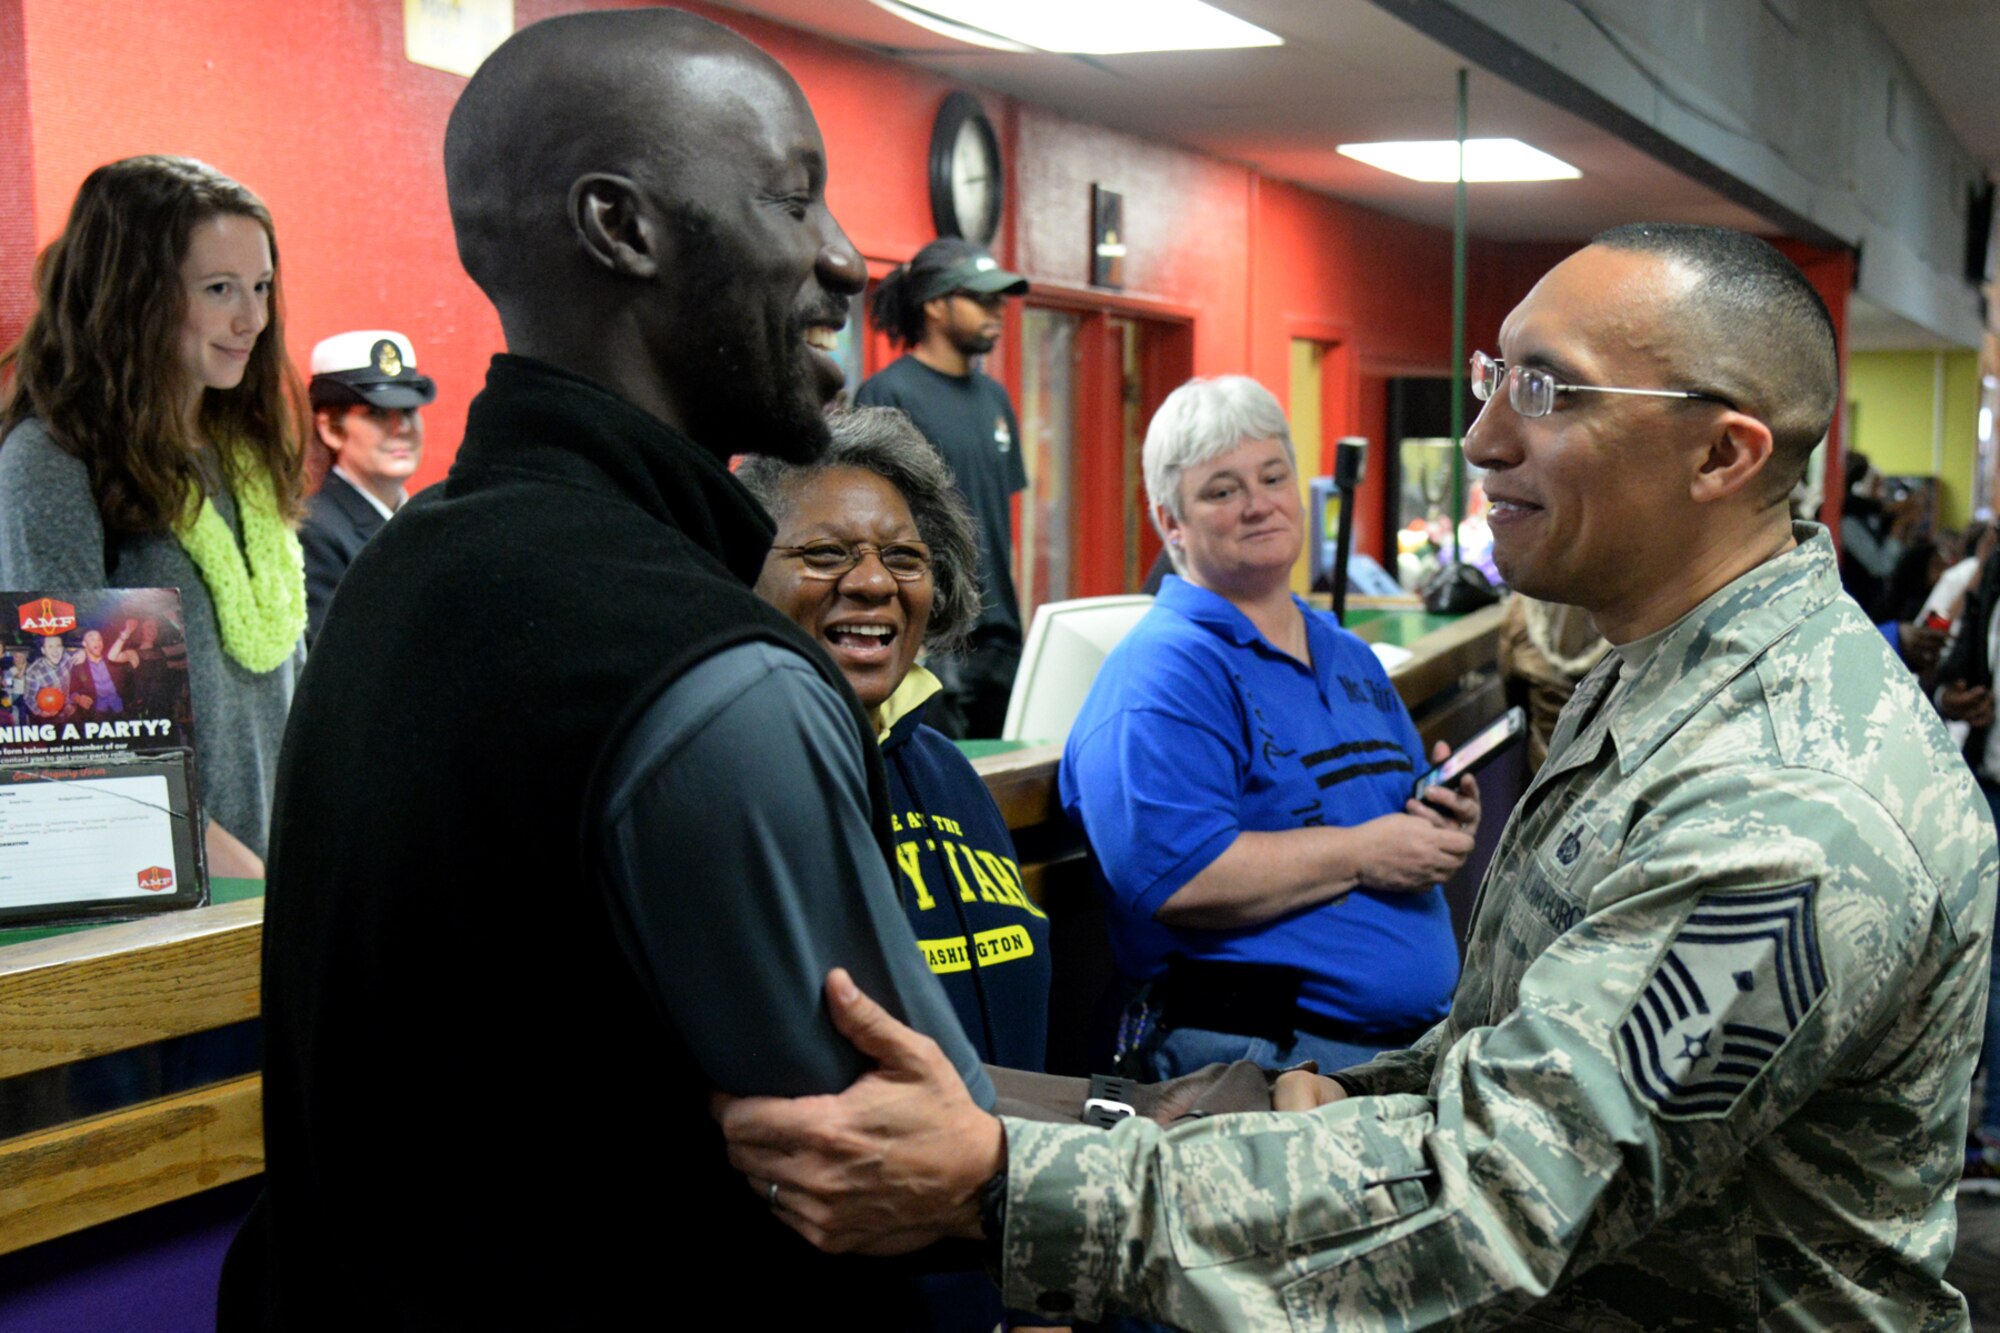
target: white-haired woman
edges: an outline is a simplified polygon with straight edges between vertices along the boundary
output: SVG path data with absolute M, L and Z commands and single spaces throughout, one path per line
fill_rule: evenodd
M 1110 907 L 1111 942 L 1122 971 L 1151 985 L 1124 1036 L 1128 1055 L 1149 1077 L 1167 1079 L 1214 1061 L 1247 1058 L 1274 1068 L 1313 1058 L 1328 1072 L 1406 1045 L 1444 1015 L 1458 970 L 1456 943 L 1440 885 L 1471 853 L 1480 810 L 1474 781 L 1431 790 L 1428 805 L 1409 798 L 1425 759 L 1415 727 L 1368 646 L 1289 591 L 1304 526 L 1293 447 L 1282 410 L 1269 392 L 1245 376 L 1191 381 L 1166 398 L 1148 431 L 1143 460 L 1153 514 L 1175 565 L 1150 613 L 1109 656 L 1071 732 L 1059 777 L 1063 806 L 1088 836 Z

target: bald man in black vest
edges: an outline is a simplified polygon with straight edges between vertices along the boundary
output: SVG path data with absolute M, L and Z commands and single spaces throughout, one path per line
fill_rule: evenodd
M 814 1255 L 730 1175 L 704 1105 L 711 1085 L 739 1092 L 835 1092 L 862 1071 L 817 1004 L 821 976 L 837 960 L 944 1044 L 976 1098 L 993 1092 L 912 939 L 888 877 L 882 777 L 872 735 L 838 672 L 794 626 L 750 593 L 773 529 L 726 468 L 737 451 L 810 459 L 826 446 L 822 407 L 841 384 L 829 348 L 865 267 L 824 205 L 825 152 L 807 101 L 782 68 L 722 27 L 671 10 L 576 15 L 524 28 L 487 60 L 452 112 L 444 153 L 460 259 L 498 309 L 510 352 L 495 358 L 449 478 L 408 505 L 349 570 L 302 680 L 281 761 L 265 933 L 267 1191 L 232 1251 L 223 1282 L 224 1327 L 562 1327 L 723 1299 L 751 1326 L 836 1309 L 879 1311 L 882 1270 Z

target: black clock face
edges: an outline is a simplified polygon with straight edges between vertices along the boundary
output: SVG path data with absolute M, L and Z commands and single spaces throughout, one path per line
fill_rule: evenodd
M 1002 167 L 997 136 L 976 100 L 966 93 L 953 93 L 940 110 L 931 145 L 930 186 L 933 219 L 941 235 L 961 237 L 983 245 L 990 244 L 997 231 L 1002 208 Z

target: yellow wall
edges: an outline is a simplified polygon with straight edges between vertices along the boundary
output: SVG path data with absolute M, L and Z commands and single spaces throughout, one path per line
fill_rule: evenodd
M 1310 480 L 1321 474 L 1320 445 L 1322 433 L 1321 412 L 1321 364 L 1325 351 L 1318 343 L 1303 339 L 1294 339 L 1291 343 L 1290 399 L 1287 415 L 1298 465 L 1298 482 L 1307 525 L 1307 542 L 1302 547 L 1293 571 L 1292 584 L 1295 591 L 1303 593 L 1310 589 L 1310 544 L 1315 539 L 1310 502 Z
M 1939 525 L 1948 528 L 1962 528 L 1969 520 L 1975 463 L 1978 398 L 1978 353 L 1968 351 L 1856 352 L 1849 357 L 1847 395 L 1855 409 L 1849 438 L 1851 447 L 1865 453 L 1881 473 L 1903 475 L 1936 475 L 1939 479 Z M 1934 415 L 1939 364 L 1943 365 L 1942 465 L 1934 463 Z

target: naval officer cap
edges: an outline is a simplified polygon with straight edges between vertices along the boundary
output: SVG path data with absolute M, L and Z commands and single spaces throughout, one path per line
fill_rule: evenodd
M 362 404 L 385 409 L 414 409 L 428 404 L 436 398 L 436 383 L 418 371 L 413 346 L 404 335 L 386 329 L 345 332 L 319 341 L 312 352 L 309 397 L 314 408 Z

